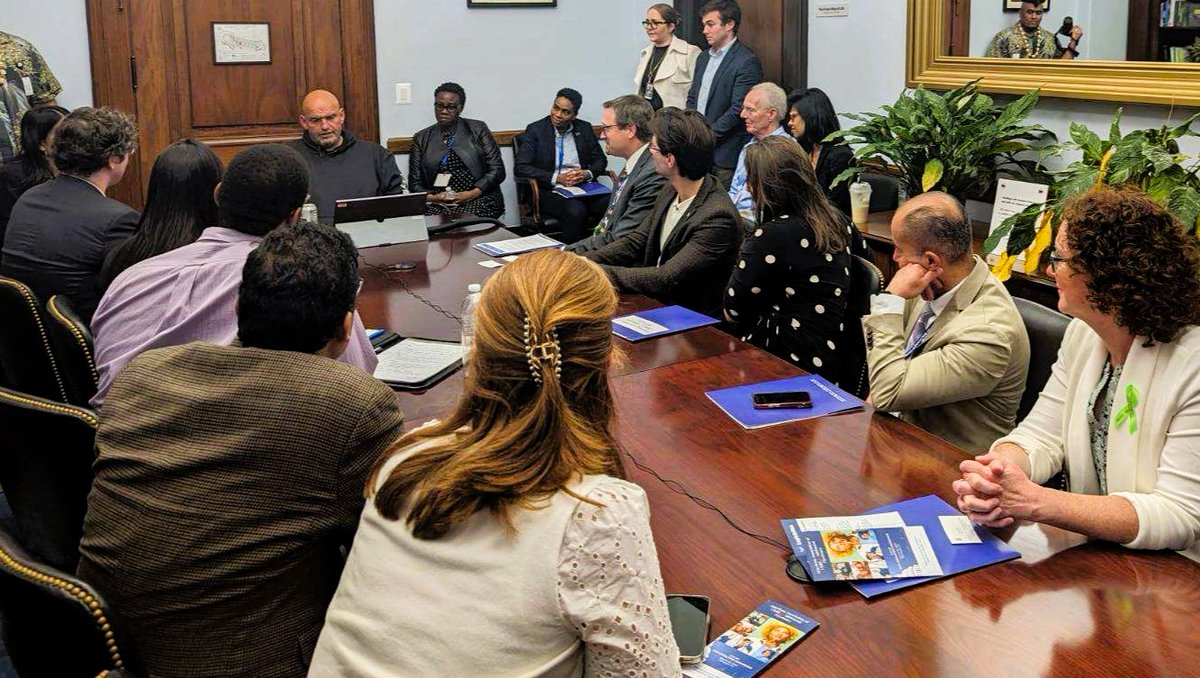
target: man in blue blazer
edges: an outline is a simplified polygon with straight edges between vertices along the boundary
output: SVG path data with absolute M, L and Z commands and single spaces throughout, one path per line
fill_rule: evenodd
M 711 47 L 699 55 L 693 80 L 687 101 L 687 108 L 702 112 L 716 133 L 717 142 L 714 158 L 714 173 L 728 190 L 741 148 L 751 139 L 740 116 L 743 101 L 750 88 L 762 81 L 762 66 L 757 56 L 735 37 L 742 18 L 740 8 L 735 0 L 708 0 L 700 10 L 703 34 Z
M 514 163 L 514 174 L 518 180 L 535 179 L 539 187 L 540 210 L 543 215 L 552 216 L 560 220 L 563 241 L 570 244 L 589 236 L 607 208 L 609 194 L 588 197 L 564 198 L 552 190 L 560 186 L 572 187 L 593 180 L 605 173 L 607 165 L 606 157 L 590 122 L 576 118 L 583 97 L 575 89 L 565 88 L 558 91 L 549 115 L 527 126 Z

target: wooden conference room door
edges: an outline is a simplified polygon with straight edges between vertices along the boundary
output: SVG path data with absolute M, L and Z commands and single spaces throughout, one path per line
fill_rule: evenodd
M 174 141 L 190 137 L 206 142 L 225 161 L 249 145 L 290 140 L 300 135 L 297 119 L 299 101 L 308 90 L 323 88 L 338 96 L 346 110 L 346 128 L 363 139 L 379 139 L 373 0 L 87 0 L 87 9 L 95 105 L 110 105 L 135 114 L 140 130 L 140 148 L 124 179 L 114 190 L 114 197 L 140 209 L 151 168 L 158 153 Z

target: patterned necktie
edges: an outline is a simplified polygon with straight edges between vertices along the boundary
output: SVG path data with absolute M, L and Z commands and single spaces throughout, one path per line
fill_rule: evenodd
M 922 311 L 914 324 L 904 350 L 904 357 L 907 358 L 911 356 L 921 344 L 928 330 L 934 319 L 934 310 L 930 302 L 926 302 Z
M 594 230 L 594 235 L 601 235 L 607 231 L 608 223 L 617 203 L 624 185 L 624 181 L 627 176 L 627 168 L 623 168 L 617 177 L 616 185 L 611 197 L 609 205 L 603 217 Z

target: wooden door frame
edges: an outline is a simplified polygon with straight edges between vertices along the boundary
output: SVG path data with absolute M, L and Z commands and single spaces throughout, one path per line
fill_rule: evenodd
M 96 106 L 110 105 L 138 114 L 140 146 L 146 151 L 136 156 L 129 178 L 114 187 L 114 196 L 136 207 L 142 206 L 144 192 L 157 151 L 185 136 L 186 100 L 169 98 L 168 80 L 187 83 L 186 44 L 172 44 L 176 23 L 182 21 L 182 4 L 173 0 L 86 0 L 94 100 Z M 347 127 L 358 137 L 377 142 L 380 131 L 373 0 L 341 0 L 342 87 Z M 282 141 L 300 136 L 298 123 L 294 135 L 255 135 L 250 127 L 235 127 L 203 140 L 215 148 Z M 302 50 L 297 50 L 297 91 L 314 88 Z M 309 13 L 301 11 L 299 21 L 312 22 Z M 309 22 L 302 27 L 303 35 L 311 34 Z
M 970 40 L 971 0 L 951 0 L 946 9 L 946 34 L 944 44 L 948 45 L 948 56 L 970 56 Z

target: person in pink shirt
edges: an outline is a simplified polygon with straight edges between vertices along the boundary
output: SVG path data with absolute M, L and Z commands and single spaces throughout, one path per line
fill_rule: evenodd
M 206 228 L 198 241 L 133 265 L 118 276 L 102 298 L 92 322 L 99 387 L 91 406 L 99 408 L 115 376 L 130 360 L 146 350 L 198 341 L 229 345 L 237 337 L 236 301 L 246 258 L 270 230 L 296 223 L 308 191 L 308 169 L 298 152 L 281 145 L 259 145 L 241 151 L 229 163 L 222 182 L 217 186 L 218 225 Z M 378 360 L 356 312 L 352 339 L 340 360 L 372 373 Z

